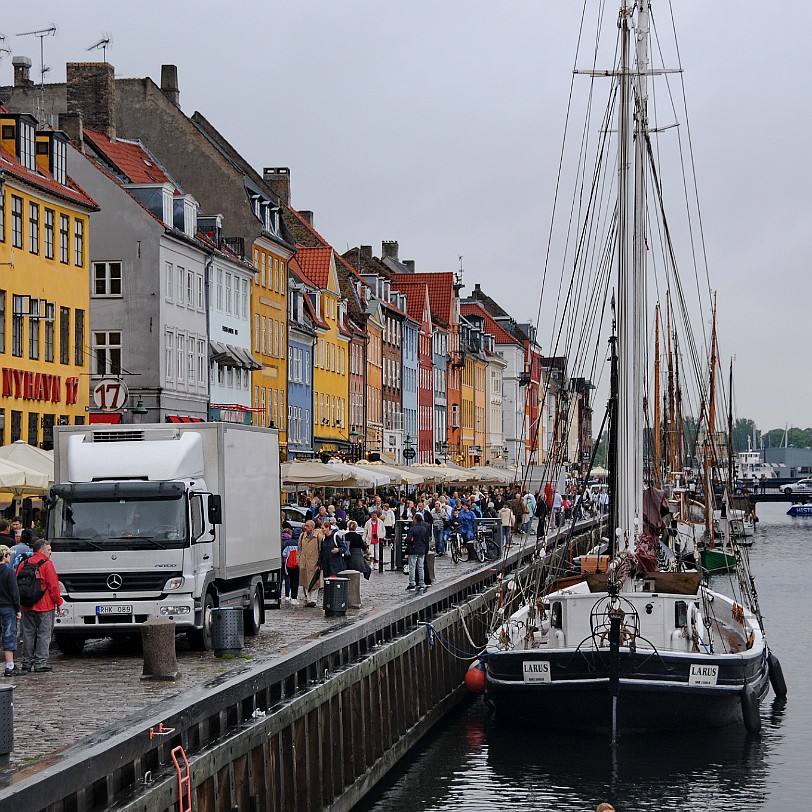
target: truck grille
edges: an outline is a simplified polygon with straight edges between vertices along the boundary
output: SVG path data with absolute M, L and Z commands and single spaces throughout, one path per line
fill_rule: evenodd
M 111 574 L 107 573 L 74 574 L 60 575 L 59 578 L 64 585 L 68 594 L 76 593 L 133 592 L 161 592 L 166 581 L 171 578 L 180 576 L 181 572 L 171 572 L 167 570 L 159 572 L 125 572 L 115 573 L 121 578 L 121 586 L 115 589 L 109 587 L 108 580 Z

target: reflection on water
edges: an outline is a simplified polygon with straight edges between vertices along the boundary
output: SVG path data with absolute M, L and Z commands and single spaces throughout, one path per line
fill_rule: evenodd
M 687 812 L 790 811 L 808 809 L 810 773 L 806 754 L 812 735 L 812 694 L 809 690 L 812 649 L 809 639 L 799 643 L 798 634 L 810 617 L 804 561 L 812 543 L 812 518 L 802 522 L 785 515 L 785 505 L 762 505 L 760 527 L 750 551 L 751 564 L 757 580 L 769 643 L 781 660 L 790 693 L 787 700 L 779 701 L 770 696 L 761 707 L 762 734 L 749 737 L 741 726 L 703 732 L 699 719 L 696 734 L 623 739 L 614 751 L 604 738 L 555 735 L 506 723 L 492 714 L 480 699 L 451 716 L 357 809 L 367 812 L 399 812 L 403 810 L 497 812 L 552 810 L 559 812 L 592 812 L 600 801 L 614 802 L 619 812 L 674 811 Z

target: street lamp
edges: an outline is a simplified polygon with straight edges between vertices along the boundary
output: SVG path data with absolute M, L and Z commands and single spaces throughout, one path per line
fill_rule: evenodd
M 441 451 L 444 461 L 446 465 L 448 461 L 448 456 L 449 444 L 447 440 L 443 440 L 440 445 Z
M 411 436 L 407 434 L 404 440 L 404 449 L 403 456 L 406 461 L 407 465 L 410 464 L 411 460 L 415 457 L 416 451 L 412 448 L 413 442 Z
M 133 422 L 139 424 L 141 423 L 144 417 L 149 411 L 144 405 L 143 400 L 139 398 L 135 406 L 131 411 L 133 418 Z

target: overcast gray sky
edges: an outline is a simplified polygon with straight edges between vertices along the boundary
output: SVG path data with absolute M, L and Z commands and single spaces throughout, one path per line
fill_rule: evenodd
M 161 63 L 178 64 L 182 107 L 189 116 L 198 109 L 256 166 L 289 166 L 292 172 L 292 205 L 315 211 L 315 225 L 337 250 L 370 243 L 378 254 L 381 240 L 399 240 L 401 258 L 416 260 L 418 270 L 456 270 L 462 254 L 467 291 L 478 282 L 520 320 L 534 320 L 539 287 L 537 255 L 544 247 L 581 7 L 581 0 L 240 0 L 231 4 L 182 0 L 122 3 L 103 0 L 43 1 L 37 4 L 4 4 L 0 28 L 14 54 L 32 57 L 34 79 L 39 77 L 39 38 L 14 35 L 56 24 L 58 35 L 44 39 L 47 81 L 64 81 L 66 61 L 99 60 L 102 52 L 84 50 L 108 33 L 114 40 L 106 55 L 120 77 L 160 76 Z M 812 231 L 809 74 L 812 3 L 796 0 L 771 5 L 753 0 L 679 0 L 674 11 L 681 47 L 712 284 L 719 292 L 720 349 L 723 367 L 735 356 L 737 416 L 753 418 L 761 429 L 812 425 L 812 376 L 808 370 L 812 284 L 808 266 Z M 671 14 L 666 2 L 654 2 L 654 17 L 663 25 Z M 0 84 L 11 84 L 11 57 L 0 61 Z M 616 2 L 608 2 L 607 15 L 616 16 Z

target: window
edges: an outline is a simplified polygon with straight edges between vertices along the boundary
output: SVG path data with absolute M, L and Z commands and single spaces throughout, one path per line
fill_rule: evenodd
M 216 296 L 216 308 L 219 312 L 223 310 L 223 269 L 217 269 Z
M 262 354 L 267 354 L 268 350 L 267 331 L 267 321 L 265 316 L 262 317 L 261 338 L 261 350 Z
M 184 292 L 185 274 L 184 270 L 181 266 L 177 266 L 176 271 L 176 298 L 175 300 L 177 304 L 182 306 L 184 302 Z
M 195 353 L 196 341 L 193 336 L 187 336 L 186 348 L 187 356 L 187 381 L 190 386 L 194 384 L 195 380 Z
M 231 273 L 225 273 L 225 314 L 231 314 L 232 310 L 232 280 L 233 278 Z
M 34 125 L 26 121 L 19 121 L 20 161 L 24 167 L 32 171 L 36 171 L 35 140 L 35 130 Z
M 121 333 L 117 331 L 94 331 L 93 336 L 94 345 L 93 350 L 95 362 L 94 374 L 101 375 L 119 375 L 121 371 Z
M 22 215 L 23 207 L 23 202 L 21 197 L 12 195 L 12 246 L 16 248 L 23 248 L 23 219 Z
M 49 301 L 45 306 L 45 354 L 44 361 L 52 363 L 54 360 L 54 333 L 55 311 L 55 304 Z
M 254 348 L 255 352 L 259 352 L 260 348 L 260 317 L 257 313 L 254 316 Z
M 85 315 L 84 311 L 80 309 L 75 309 L 75 316 L 74 341 L 74 359 L 75 365 L 80 367 L 84 365 L 84 319 Z
M 70 329 L 70 309 L 66 307 L 60 307 L 60 364 L 70 364 L 70 347 L 69 343 Z
M 63 185 L 67 185 L 67 145 L 62 139 L 52 138 L 53 162 L 53 175 L 56 180 Z
M 39 254 L 39 205 L 32 202 L 29 205 L 29 250 L 31 254 Z
M 168 380 L 173 380 L 174 349 L 174 332 L 168 328 L 165 333 L 165 373 Z
M 173 300 L 174 286 L 174 277 L 173 270 L 174 272 L 173 264 L 169 262 L 165 262 L 165 299 L 170 302 Z
M 44 237 L 45 257 L 48 259 L 54 259 L 54 233 L 55 213 L 53 209 L 44 208 Z
M 197 289 L 197 306 L 198 310 L 204 310 L 204 285 L 203 283 L 204 279 L 202 274 L 198 274 L 196 277 Z
M 204 339 L 197 339 L 197 376 L 198 384 L 205 385 L 206 377 L 206 356 L 205 347 L 206 343 Z
M 194 296 L 194 279 L 195 275 L 193 271 L 187 269 L 186 278 L 186 303 L 188 307 L 193 307 L 195 299 Z
M 80 219 L 75 219 L 74 224 L 74 263 L 76 267 L 82 267 L 84 263 L 84 221 Z
M 12 355 L 16 357 L 22 357 L 23 331 L 23 297 L 18 295 L 13 295 L 12 302 Z
M 3 189 L 0 189 L 0 242 L 5 242 L 5 193 Z
M 67 265 L 69 261 L 69 219 L 68 215 L 62 214 L 60 216 L 60 262 Z
M 122 263 L 119 261 L 111 262 L 93 262 L 93 295 L 96 297 L 118 297 L 122 296 Z
M 39 429 L 39 413 L 30 412 L 28 416 L 28 443 L 33 446 L 37 446 L 39 439 L 38 435 Z
M 184 379 L 184 365 L 185 343 L 185 335 L 180 333 L 177 335 L 176 352 L 176 363 L 175 365 L 177 380 L 180 384 Z
M 6 290 L 0 290 L 0 353 L 5 353 L 6 348 L 5 345 L 6 309 Z
M 249 319 L 250 315 L 248 303 L 248 298 L 249 284 L 248 280 L 243 280 L 242 285 L 242 313 L 244 319 Z

